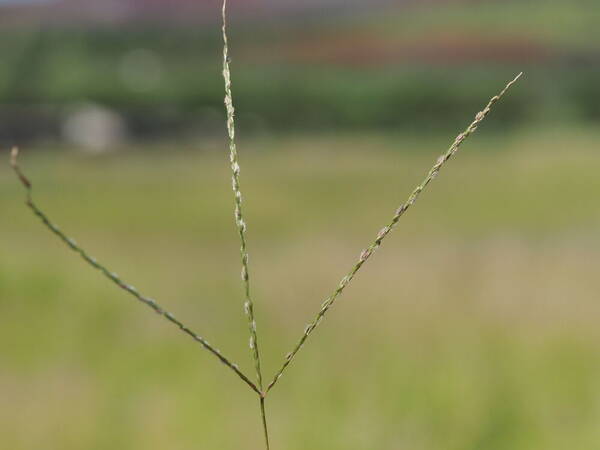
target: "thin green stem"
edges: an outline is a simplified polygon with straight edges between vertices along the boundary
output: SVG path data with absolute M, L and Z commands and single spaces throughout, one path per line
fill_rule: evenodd
M 135 297 L 138 300 L 166 319 L 192 338 L 215 356 L 226 366 L 238 375 L 249 387 L 260 395 L 261 391 L 257 387 L 239 368 L 214 347 L 204 338 L 194 332 L 177 319 L 173 314 L 167 311 L 153 299 L 145 296 L 138 292 L 136 288 L 122 280 L 118 275 L 107 268 L 90 255 L 71 238 L 64 234 L 34 202 L 32 196 L 32 184 L 21 170 L 18 164 L 18 151 L 15 147 L 11 153 L 11 165 L 27 192 L 26 204 L 48 229 L 61 239 L 68 247 L 80 255 L 89 265 L 98 270 L 116 285 Z
M 262 423 L 266 446 L 266 450 L 270 450 L 269 436 L 266 415 L 265 404 L 265 400 L 266 400 L 265 396 L 261 395 L 260 400 L 260 404 Z
M 413 191 L 405 202 L 397 209 L 388 225 L 381 229 L 373 243 L 361 253 L 358 261 L 350 271 L 344 276 L 335 290 L 322 304 L 321 308 L 312 322 L 307 325 L 302 336 L 291 352 L 286 355 L 284 363 L 267 388 L 267 393 L 272 389 L 312 333 L 318 326 L 326 314 L 347 286 L 366 262 L 379 247 L 382 242 L 395 227 L 403 214 L 415 203 L 422 192 L 438 174 L 444 164 L 455 155 L 464 141 L 475 132 L 480 123 L 486 118 L 494 104 L 501 99 L 514 83 L 521 77 L 522 73 L 511 81 L 507 85 L 500 93 L 492 98 L 484 109 L 478 113 L 473 121 L 464 132 L 458 135 L 448 150 L 440 156 L 423 181 Z

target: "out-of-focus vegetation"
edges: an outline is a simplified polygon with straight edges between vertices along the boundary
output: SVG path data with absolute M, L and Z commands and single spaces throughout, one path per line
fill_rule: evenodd
M 551 129 L 494 137 L 483 128 L 448 166 L 348 290 L 272 394 L 269 406 L 273 445 L 275 449 L 388 450 L 514 450 L 592 448 L 600 441 L 600 348 L 597 268 L 600 262 L 597 130 Z M 3 212 L 0 264 L 0 430 L 3 446 L 14 450 L 47 449 L 261 449 L 262 442 L 254 395 L 187 338 L 93 272 L 45 230 L 22 204 L 24 193 L 4 163 L 0 175 L 0 208 Z M 159 147 L 92 158 L 66 152 L 24 153 L 22 161 L 32 179 L 39 202 L 62 228 L 142 291 L 157 298 L 250 372 L 239 271 L 226 156 L 209 142 L 202 153 Z M 340 135 L 329 138 L 304 137 L 241 141 L 243 178 L 257 308 L 266 373 L 272 374 L 322 300 L 451 139 L 370 135 Z
M 460 126 L 498 86 L 523 69 L 528 77 L 508 100 L 510 113 L 499 114 L 489 126 L 505 128 L 519 123 L 596 122 L 600 117 L 600 53 L 596 20 L 600 12 L 599 2 L 586 0 L 536 1 L 430 2 L 347 16 L 326 15 L 297 22 L 272 23 L 238 22 L 232 29 L 234 83 L 240 128 L 248 133 L 292 130 L 373 129 L 448 131 Z M 63 116 L 79 103 L 94 102 L 123 113 L 130 132 L 137 137 L 174 136 L 221 133 L 222 93 L 220 74 L 220 38 L 217 22 L 195 28 L 141 25 L 116 28 L 49 28 L 36 30 L 6 29 L 0 34 L 0 53 L 4 61 L 0 67 L 1 135 L 21 139 L 56 134 Z
M 534 450 L 595 449 L 600 441 L 600 342 L 597 268 L 600 264 L 599 148 L 600 92 L 600 3 L 595 0 L 410 1 L 397 8 L 255 21 L 231 14 L 231 41 L 233 77 L 250 253 L 265 377 L 273 373 L 327 295 L 439 155 L 499 88 L 521 70 L 526 73 L 449 165 L 346 292 L 268 399 L 273 449 L 384 450 Z M 22 164 L 33 180 L 37 201 L 65 231 L 142 292 L 151 295 L 251 373 L 239 275 L 239 251 L 233 221 L 224 123 L 219 11 L 215 1 L 215 22 L 204 20 L 197 27 L 138 22 L 105 27 L 84 23 L 36 28 L 5 25 L 0 31 L 0 209 L 0 447 L 15 450 L 262 449 L 262 439 L 255 396 L 188 338 L 125 295 L 88 267 L 46 231 L 23 205 L 24 193 L 9 169 L 5 143 L 23 145 Z

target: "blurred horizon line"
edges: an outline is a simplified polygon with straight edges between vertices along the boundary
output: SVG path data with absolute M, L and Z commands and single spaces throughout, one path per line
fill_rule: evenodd
M 183 24 L 214 23 L 220 21 L 221 0 L 104 0 L 100 2 L 92 0 L 0 0 L 0 26 L 60 26 L 84 24 L 89 25 L 107 25 L 114 26 L 141 23 Z M 321 16 L 324 10 L 340 13 L 353 13 L 383 7 L 398 7 L 418 2 L 411 0 L 371 0 L 367 3 L 361 0 L 304 0 L 300 2 L 293 0 L 245 0 L 230 3 L 231 19 L 238 22 L 245 21 L 285 18 L 290 20 Z M 430 0 L 427 2 L 438 2 L 442 0 Z

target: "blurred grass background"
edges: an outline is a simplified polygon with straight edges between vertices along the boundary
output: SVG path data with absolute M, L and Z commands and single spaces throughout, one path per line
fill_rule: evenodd
M 597 191 L 598 133 L 547 132 L 492 138 L 482 129 L 437 181 L 361 275 L 273 393 L 270 404 L 273 439 L 278 448 L 559 449 L 568 444 L 591 449 L 599 440 L 600 394 L 596 376 L 600 371 L 596 266 L 599 262 Z M 3 251 L 0 260 L 1 435 L 9 448 L 261 448 L 255 400 L 245 387 L 197 346 L 87 268 L 40 227 L 21 203 L 23 194 L 8 171 L 2 171 Z M 24 161 L 35 183 L 38 199 L 64 228 L 121 275 L 157 298 L 249 370 L 238 280 L 237 249 L 231 217 L 228 169 L 221 153 L 164 152 L 158 149 L 93 160 L 63 152 L 25 155 Z M 255 290 L 267 373 L 272 374 L 312 314 L 352 261 L 430 164 L 445 140 L 337 136 L 241 142 L 252 157 L 243 158 Z M 412 153 L 398 154 L 397 148 L 410 148 Z
M 600 74 L 597 21 L 600 7 L 595 0 L 426 1 L 415 2 L 374 0 L 370 10 L 356 12 L 350 7 L 332 11 L 297 6 L 291 11 L 271 10 L 278 2 L 263 0 L 255 2 L 233 2 L 231 11 L 234 77 L 240 128 L 246 133 L 270 135 L 274 133 L 329 131 L 336 129 L 395 131 L 455 131 L 491 91 L 522 70 L 531 79 L 507 99 L 511 108 L 497 114 L 490 127 L 502 130 L 524 123 L 596 123 L 600 117 L 598 78 Z M 193 139 L 206 135 L 221 136 L 222 98 L 220 59 L 219 1 L 196 2 L 198 24 L 183 24 L 175 13 L 182 8 L 164 6 L 164 0 L 115 1 L 137 5 L 131 14 L 107 23 L 85 0 L 51 1 L 40 18 L 32 11 L 4 24 L 0 16 L 0 50 L 4 62 L 0 68 L 0 142 L 9 143 L 68 138 L 68 120 L 94 105 L 117 114 L 127 130 L 127 135 L 136 141 L 160 138 Z M 73 4 L 88 14 L 69 19 Z M 151 4 L 163 5 L 163 9 L 150 9 Z M 321 0 L 322 7 L 337 0 Z
M 597 447 L 600 442 L 600 334 L 597 327 L 600 250 L 598 87 L 597 1 L 373 2 L 371 8 L 326 9 L 326 1 L 293 13 L 280 6 L 274 14 L 266 1 L 232 4 L 233 72 L 253 279 L 266 377 L 275 371 L 325 297 L 457 133 L 504 83 L 522 69 L 527 74 L 447 167 L 349 289 L 275 389 L 268 402 L 272 437 L 275 449 L 547 450 Z M 0 144 L 0 209 L 2 213 L 0 265 L 0 432 L 2 447 L 13 449 L 262 449 L 262 438 L 255 396 L 206 352 L 93 272 L 44 230 L 23 204 L 24 194 L 8 167 L 7 145 L 25 144 L 22 165 L 32 179 L 38 203 L 67 232 L 120 275 L 166 307 L 250 372 L 223 117 L 217 2 L 198 2 L 196 19 L 168 15 L 186 8 L 144 9 L 125 19 L 106 21 L 83 0 L 0 7 Z M 60 6 L 78 5 L 87 15 L 70 16 Z

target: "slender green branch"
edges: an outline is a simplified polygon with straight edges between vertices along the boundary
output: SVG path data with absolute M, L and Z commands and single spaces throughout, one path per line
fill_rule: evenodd
M 250 292 L 250 277 L 249 273 L 247 243 L 246 236 L 247 226 L 244 220 L 242 205 L 242 196 L 239 177 L 240 171 L 235 135 L 235 109 L 233 103 L 231 85 L 231 74 L 229 64 L 229 54 L 227 30 L 227 0 L 223 0 L 222 12 L 223 57 L 223 74 L 225 85 L 225 103 L 227 115 L 227 127 L 229 138 L 230 160 L 232 172 L 232 186 L 235 202 L 235 219 L 241 243 L 240 251 L 242 266 L 241 276 L 244 284 L 245 298 L 244 308 L 248 321 L 250 336 L 250 348 L 255 367 L 259 387 L 262 391 L 262 376 L 256 322 L 254 315 L 254 306 Z
M 32 198 L 32 184 L 21 170 L 17 160 L 18 156 L 18 149 L 14 148 L 11 153 L 11 165 L 27 192 L 26 204 L 48 229 L 61 239 L 64 243 L 83 258 L 90 265 L 101 272 L 116 285 L 135 297 L 138 300 L 166 319 L 203 346 L 207 350 L 215 356 L 225 365 L 237 374 L 251 389 L 260 394 L 261 392 L 253 382 L 233 363 L 201 336 L 195 333 L 181 322 L 171 313 L 167 311 L 154 300 L 143 295 L 134 287 L 128 284 L 124 281 L 115 273 L 108 269 L 91 256 L 71 238 L 67 236 L 50 220 L 46 214 L 37 207 Z
M 268 450 L 270 449 L 268 428 L 266 416 L 265 403 L 266 398 L 263 394 L 260 399 L 260 404 L 261 414 L 263 429 L 266 445 L 266 449 Z
M 486 118 L 494 104 L 501 99 L 514 83 L 521 77 L 522 73 L 511 81 L 507 85 L 500 93 L 492 98 L 484 109 L 478 113 L 473 121 L 464 132 L 458 135 L 448 150 L 438 159 L 421 184 L 416 187 L 405 202 L 395 212 L 389 224 L 381 229 L 373 243 L 361 253 L 357 262 L 347 275 L 343 277 L 335 291 L 323 302 L 321 308 L 312 322 L 307 325 L 302 336 L 291 352 L 286 355 L 284 363 L 267 388 L 267 393 L 272 389 L 312 333 L 317 327 L 338 298 L 360 269 L 379 247 L 382 242 L 395 227 L 401 217 L 416 201 L 424 189 L 438 174 L 444 164 L 456 154 L 462 144 L 471 134 L 475 132 L 480 123 Z

